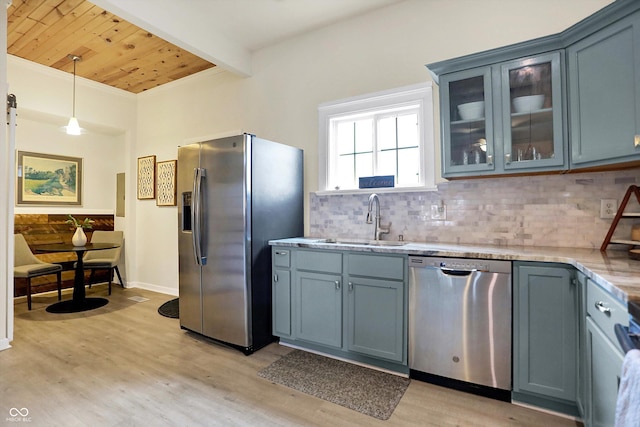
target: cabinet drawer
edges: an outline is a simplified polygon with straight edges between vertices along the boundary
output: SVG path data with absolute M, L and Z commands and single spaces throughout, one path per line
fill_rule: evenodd
M 296 262 L 296 268 L 300 270 L 305 270 L 335 273 L 342 274 L 342 254 L 333 252 L 323 251 L 309 251 L 299 250 L 296 254 L 297 259 Z
M 606 291 L 592 281 L 588 279 L 587 298 L 587 312 L 591 317 L 595 324 L 599 326 L 608 338 L 610 340 L 617 345 L 617 340 L 614 330 L 614 325 L 617 323 L 627 326 L 629 318 L 626 307 Z
M 404 276 L 404 258 L 384 256 L 358 255 L 353 254 L 349 256 L 349 274 L 354 275 L 381 278 L 403 280 Z
M 277 248 L 273 248 L 273 258 L 275 267 L 279 267 L 290 268 L 290 251 L 285 249 Z

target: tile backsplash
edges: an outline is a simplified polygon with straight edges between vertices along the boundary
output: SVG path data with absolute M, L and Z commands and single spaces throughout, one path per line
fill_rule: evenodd
M 383 240 L 397 240 L 401 234 L 406 241 L 511 246 L 535 246 L 600 248 L 613 219 L 600 219 L 600 199 L 615 199 L 620 204 L 628 187 L 633 184 L 640 185 L 640 168 L 623 171 L 517 177 L 505 177 L 451 181 L 439 184 L 438 191 L 386 193 L 379 193 L 382 226 L 392 222 L 390 234 L 384 236 Z M 369 193 L 353 195 L 319 195 L 312 193 L 310 197 L 310 236 L 322 237 L 374 238 L 374 225 L 365 223 Z M 615 232 L 616 237 L 629 239 L 632 224 L 640 223 L 640 219 L 622 219 Z M 446 208 L 446 220 L 441 220 L 432 215 L 432 206 L 442 202 Z M 639 202 L 632 196 L 625 212 L 640 212 Z

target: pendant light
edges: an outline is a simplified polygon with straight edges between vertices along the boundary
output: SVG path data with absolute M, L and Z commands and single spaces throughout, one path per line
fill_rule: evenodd
M 75 115 L 75 100 L 76 78 L 76 66 L 77 62 L 81 61 L 81 57 L 76 55 L 69 54 L 67 57 L 73 61 L 73 104 L 72 115 L 66 127 L 66 133 L 69 135 L 81 135 L 81 129 L 78 121 Z

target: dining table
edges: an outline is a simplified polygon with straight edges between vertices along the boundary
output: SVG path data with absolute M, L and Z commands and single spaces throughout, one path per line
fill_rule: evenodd
M 69 243 L 56 243 L 39 245 L 34 247 L 34 251 L 40 253 L 74 252 L 77 257 L 74 276 L 73 296 L 71 300 L 64 300 L 53 304 L 47 307 L 46 311 L 52 313 L 73 313 L 91 310 L 104 306 L 109 302 L 107 298 L 93 297 L 86 297 L 84 274 L 83 256 L 88 251 L 113 249 L 119 247 L 119 244 L 105 243 L 87 243 L 82 246 L 75 246 Z

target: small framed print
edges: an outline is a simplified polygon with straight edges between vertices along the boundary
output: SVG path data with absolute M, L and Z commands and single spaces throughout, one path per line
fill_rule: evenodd
M 168 161 L 157 162 L 156 169 L 156 202 L 157 206 L 176 206 L 177 164 L 177 160 L 170 160 Z
M 141 157 L 138 158 L 137 173 L 137 198 L 141 200 L 146 199 L 155 199 L 155 189 L 156 155 L 151 156 Z

